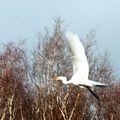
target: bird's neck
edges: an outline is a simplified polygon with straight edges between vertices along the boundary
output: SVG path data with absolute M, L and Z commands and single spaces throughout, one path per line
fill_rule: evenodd
M 59 80 L 61 80 L 63 84 L 70 84 L 71 83 L 68 79 L 67 81 L 67 77 L 63 76 L 59 76 L 58 79 Z

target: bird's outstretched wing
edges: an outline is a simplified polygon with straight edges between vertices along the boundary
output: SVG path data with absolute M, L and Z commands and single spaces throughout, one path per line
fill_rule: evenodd
M 77 85 L 77 84 L 86 85 L 92 87 L 104 87 L 109 86 L 103 83 L 93 81 L 88 79 L 89 71 L 89 67 L 87 59 L 87 56 L 85 55 L 85 51 L 82 43 L 77 35 L 71 32 L 67 32 L 66 34 L 66 38 L 68 43 L 68 45 L 73 56 L 73 69 L 74 73 L 71 79 L 72 82 Z
M 72 55 L 73 65 L 73 72 L 76 73 L 76 71 L 79 75 L 79 79 L 80 78 L 86 77 L 86 81 L 88 79 L 89 69 L 87 58 L 85 54 L 85 51 L 83 45 L 80 40 L 78 36 L 75 34 L 71 32 L 67 32 L 66 34 L 66 38 L 68 43 L 69 48 L 73 56 Z

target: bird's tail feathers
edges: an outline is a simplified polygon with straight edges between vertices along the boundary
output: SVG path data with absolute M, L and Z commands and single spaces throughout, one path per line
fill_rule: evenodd
M 89 80 L 89 82 L 92 86 L 99 87 L 108 87 L 108 84 L 103 83 L 94 81 L 93 80 Z

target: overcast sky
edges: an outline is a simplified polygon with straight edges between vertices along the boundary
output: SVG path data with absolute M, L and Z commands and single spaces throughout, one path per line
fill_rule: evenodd
M 117 70 L 118 68 L 120 72 L 119 65 L 120 67 L 120 11 L 120 0 L 18 0 L 0 0 L 0 44 L 7 43 L 5 42 L 12 41 L 17 41 L 21 39 L 27 39 L 27 43 L 29 47 L 37 43 L 37 34 L 38 32 L 42 33 L 45 27 L 48 27 L 50 31 L 51 30 L 53 26 L 53 18 L 59 16 L 64 20 L 65 24 L 69 24 L 70 25 L 66 28 L 70 31 L 76 32 L 80 37 L 83 36 L 91 30 L 96 29 L 97 50 L 98 49 L 99 51 L 108 50 L 111 54 L 112 61 L 116 64 Z

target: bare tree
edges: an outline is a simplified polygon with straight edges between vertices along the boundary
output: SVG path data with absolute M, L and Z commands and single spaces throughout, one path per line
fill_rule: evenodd
M 120 101 L 119 103 L 120 95 L 120 85 L 118 81 L 116 85 L 111 85 L 110 87 L 102 89 L 96 89 L 95 91 L 101 99 L 99 103 L 87 90 L 71 85 L 66 86 L 61 83 L 57 81 L 53 81 L 52 78 L 55 75 L 64 75 L 71 79 L 72 71 L 72 67 L 71 54 L 69 51 L 64 35 L 64 30 L 62 26 L 62 22 L 61 19 L 55 19 L 55 23 L 53 32 L 51 33 L 46 29 L 45 35 L 40 35 L 38 39 L 39 39 L 38 44 L 32 53 L 28 56 L 26 51 L 21 46 L 10 43 L 6 45 L 3 51 L 0 55 L 0 115 L 0 119 L 3 120 L 38 120 L 77 120 L 102 119 L 111 120 L 120 118 Z M 96 44 L 94 31 L 90 31 L 84 38 L 81 38 L 82 43 L 83 42 L 90 67 L 90 73 L 89 78 L 97 81 L 101 81 L 110 84 L 117 80 L 117 78 L 114 74 L 114 67 L 111 63 L 110 55 L 106 52 L 102 54 L 96 54 L 95 49 L 95 44 Z
M 26 78 L 26 68 L 25 63 L 26 57 L 25 59 L 25 54 L 22 49 L 21 49 L 13 44 L 14 43 L 10 43 L 5 46 L 5 50 L 3 52 L 0 56 L 0 94 L 0 119 L 3 120 L 8 120 L 6 119 L 13 120 L 17 119 L 19 120 L 24 119 L 28 119 L 29 117 L 30 108 L 29 110 L 27 107 L 27 106 L 29 103 L 30 99 L 28 96 L 27 92 L 24 87 L 25 87 L 24 85 Z M 26 113 L 28 114 L 25 114 Z
M 33 62 L 34 80 L 38 82 L 37 86 L 39 89 L 44 95 L 44 99 L 41 104 L 45 105 L 43 108 L 44 113 L 43 111 L 42 113 L 44 117 L 40 119 L 62 119 L 66 120 L 77 119 L 86 119 L 94 116 L 94 113 L 95 112 L 97 118 L 105 118 L 106 116 L 104 113 L 103 109 L 100 109 L 103 104 L 103 101 L 100 103 L 93 98 L 89 93 L 88 91 L 79 89 L 72 85 L 68 86 L 62 85 L 56 81 L 56 82 L 51 81 L 52 76 L 56 74 L 60 75 L 64 75 L 70 78 L 72 74 L 72 69 L 69 50 L 64 37 L 64 31 L 62 28 L 61 20 L 58 18 L 55 22 L 54 31 L 51 36 L 47 30 L 46 34 L 39 38 L 40 42 L 38 43 L 38 47 L 34 53 L 34 64 Z M 88 34 L 82 39 L 88 59 L 90 66 L 90 74 L 89 78 L 98 81 L 103 81 L 109 84 L 113 82 L 116 78 L 114 74 L 114 70 L 108 53 L 106 52 L 102 55 L 98 55 L 93 53 L 95 52 L 93 48 L 95 44 L 96 41 L 94 39 L 95 35 L 93 31 L 92 31 Z M 96 92 L 103 100 L 103 95 L 109 94 L 105 92 L 101 92 L 106 90 L 107 89 L 101 90 L 97 89 Z M 90 110 L 91 105 L 94 105 L 96 110 L 92 111 Z M 91 115 L 91 111 L 93 114 L 93 115 Z M 56 114 L 56 116 L 53 115 Z

